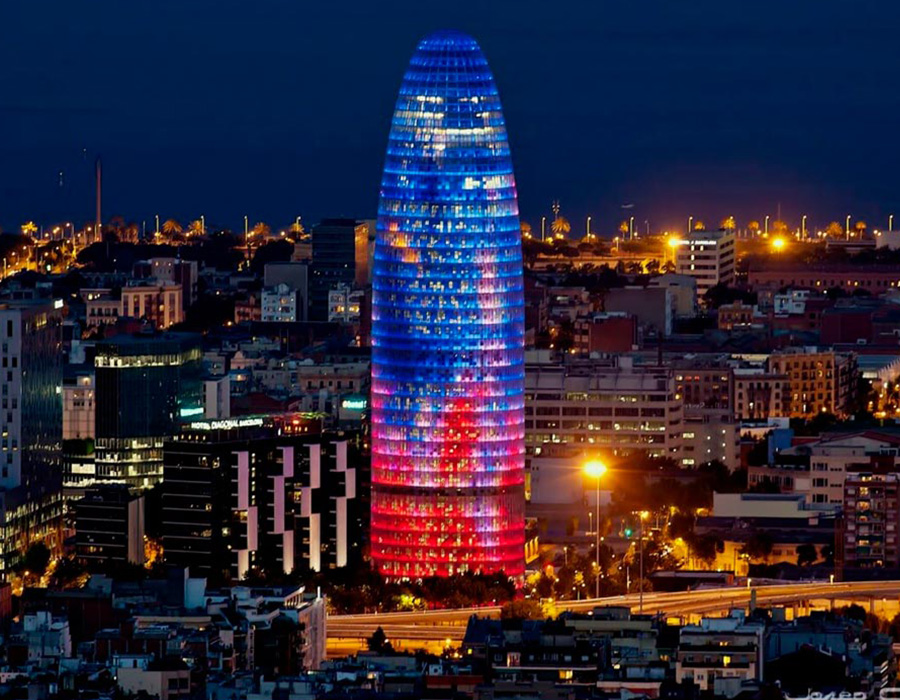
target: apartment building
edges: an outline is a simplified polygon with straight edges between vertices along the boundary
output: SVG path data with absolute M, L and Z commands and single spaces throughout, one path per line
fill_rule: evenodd
M 789 384 L 789 418 L 808 418 L 820 413 L 831 413 L 841 418 L 849 417 L 857 389 L 858 369 L 856 357 L 853 353 L 841 353 L 814 347 L 790 347 L 769 356 L 768 371 L 773 374 L 787 375 Z

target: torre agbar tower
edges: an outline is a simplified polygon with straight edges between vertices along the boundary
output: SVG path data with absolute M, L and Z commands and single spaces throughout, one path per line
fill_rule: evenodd
M 446 31 L 432 34 L 419 43 L 402 82 L 390 131 L 379 206 L 373 280 L 372 447 L 371 555 L 380 572 L 393 579 L 445 576 L 467 571 L 520 576 L 524 570 L 524 314 L 521 241 L 514 175 L 498 91 L 479 44 L 464 34 Z

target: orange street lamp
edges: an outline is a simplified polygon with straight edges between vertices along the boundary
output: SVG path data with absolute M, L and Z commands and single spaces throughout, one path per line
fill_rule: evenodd
M 596 501 L 595 506 L 596 510 L 595 521 L 595 559 L 597 571 L 595 577 L 595 598 L 600 597 L 600 538 L 600 484 L 601 478 L 605 475 L 608 470 L 605 464 L 599 460 L 591 460 L 586 463 L 583 469 L 585 474 L 596 480 Z

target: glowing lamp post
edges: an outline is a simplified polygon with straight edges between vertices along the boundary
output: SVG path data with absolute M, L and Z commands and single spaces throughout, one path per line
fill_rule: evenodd
M 644 563 L 643 552 L 644 522 L 649 515 L 648 511 L 640 511 L 640 518 L 639 545 L 639 613 L 643 614 L 643 592 L 644 574 L 643 561 Z
M 600 460 L 593 460 L 586 463 L 584 467 L 584 473 L 588 476 L 596 480 L 595 527 L 595 561 L 597 569 L 595 580 L 595 597 L 600 598 L 600 507 L 600 485 L 601 479 L 607 471 L 607 467 Z

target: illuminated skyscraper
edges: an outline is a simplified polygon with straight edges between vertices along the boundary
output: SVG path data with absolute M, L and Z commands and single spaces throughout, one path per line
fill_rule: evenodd
M 467 571 L 523 573 L 524 537 L 524 318 L 521 244 L 514 175 L 498 92 L 481 49 L 471 37 L 455 32 L 436 32 L 420 42 L 404 76 L 391 125 L 379 206 L 373 276 L 372 455 L 371 551 L 379 571 L 392 578 L 447 575 Z

